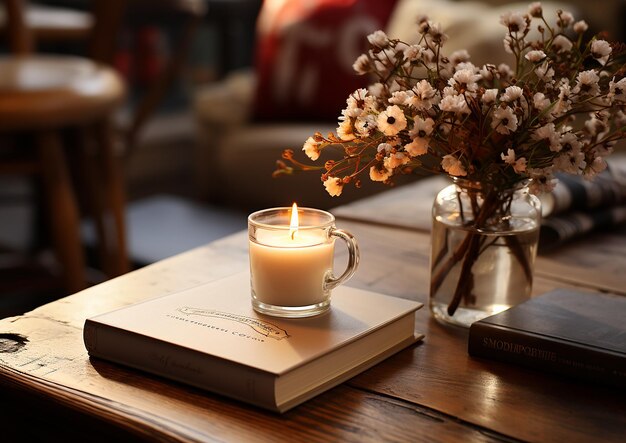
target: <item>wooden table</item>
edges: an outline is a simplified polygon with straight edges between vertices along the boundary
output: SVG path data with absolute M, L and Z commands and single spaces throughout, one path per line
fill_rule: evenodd
M 415 329 L 426 334 L 425 342 L 408 348 L 346 383 L 280 416 L 225 398 L 97 360 L 90 361 L 82 343 L 82 326 L 85 318 L 144 299 L 184 289 L 244 270 L 247 266 L 247 234 L 242 232 L 139 270 L 39 308 L 24 315 L 0 321 L 0 381 L 4 410 L 3 431 L 11 431 L 18 437 L 53 434 L 70 439 L 89 437 L 90 441 L 132 438 L 160 441 L 506 441 L 514 440 L 567 442 L 600 440 L 605 441 L 626 441 L 626 393 L 502 363 L 470 358 L 467 353 L 467 331 L 443 326 L 433 320 L 426 309 L 419 311 Z M 429 180 L 336 209 L 338 225 L 355 233 L 361 245 L 362 265 L 350 284 L 405 298 L 427 302 L 429 247 L 428 223 L 424 224 L 424 211 L 439 185 Z M 560 287 L 579 287 L 626 295 L 626 229 L 594 235 L 538 258 L 534 294 Z

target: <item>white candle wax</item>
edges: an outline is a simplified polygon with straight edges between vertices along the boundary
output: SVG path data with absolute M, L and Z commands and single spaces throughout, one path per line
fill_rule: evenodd
M 256 242 L 250 240 L 250 263 L 253 289 L 257 300 L 263 303 L 278 306 L 306 306 L 320 303 L 326 299 L 327 295 L 323 289 L 324 281 L 327 274 L 332 269 L 334 246 L 334 239 L 328 240 L 323 230 L 308 231 L 304 230 L 298 230 L 292 238 L 287 230 L 282 231 L 258 231 Z

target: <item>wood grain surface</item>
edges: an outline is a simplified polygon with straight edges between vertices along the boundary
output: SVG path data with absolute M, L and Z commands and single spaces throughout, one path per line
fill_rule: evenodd
M 623 392 L 505 364 L 472 358 L 467 355 L 467 330 L 445 327 L 432 320 L 426 308 L 418 312 L 415 329 L 426 334 L 424 342 L 405 350 L 342 385 L 280 416 L 228 399 L 88 357 L 82 342 L 82 326 L 85 318 L 142 300 L 195 286 L 247 268 L 247 235 L 243 232 L 139 270 L 39 308 L 25 315 L 0 321 L 0 384 L 14 392 L 27 392 L 40 403 L 38 407 L 90 417 L 117 431 L 151 441 L 401 441 L 509 441 L 514 440 L 560 442 L 593 441 L 601 436 L 603 441 L 623 441 L 626 430 L 626 405 Z M 429 241 L 428 233 L 339 219 L 337 225 L 352 232 L 359 240 L 362 257 L 360 269 L 349 284 L 404 298 L 427 302 Z M 593 275 L 593 263 L 571 259 L 574 265 L 564 260 L 552 276 L 549 268 L 538 274 L 534 287 L 535 295 L 558 287 L 594 288 L 575 275 L 583 265 Z M 613 242 L 594 247 L 595 264 L 623 260 L 623 250 Z M 340 269 L 347 253 L 338 246 L 336 266 Z M 626 289 L 626 277 L 615 271 L 615 283 Z M 81 420 L 72 421 L 79 433 Z M 584 251 L 573 246 L 568 254 Z

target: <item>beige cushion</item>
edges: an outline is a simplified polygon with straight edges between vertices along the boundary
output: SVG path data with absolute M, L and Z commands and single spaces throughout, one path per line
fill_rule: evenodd
M 256 78 L 252 69 L 244 69 L 230 73 L 223 81 L 206 86 L 195 92 L 193 105 L 195 114 L 201 123 L 206 123 L 210 125 L 238 125 L 248 123 L 254 96 Z
M 318 124 L 275 124 L 263 125 L 255 124 L 246 126 L 244 130 L 231 130 L 220 140 L 215 159 L 220 168 L 214 173 L 219 177 L 216 186 L 219 190 L 220 198 L 250 210 L 275 206 L 289 206 L 295 201 L 301 206 L 328 207 L 331 202 L 320 181 L 320 174 L 308 173 L 274 179 L 271 175 L 275 168 L 276 160 L 280 159 L 283 150 L 289 148 L 298 151 L 302 149 L 303 141 L 317 130 L 334 130 L 334 127 L 322 127 Z

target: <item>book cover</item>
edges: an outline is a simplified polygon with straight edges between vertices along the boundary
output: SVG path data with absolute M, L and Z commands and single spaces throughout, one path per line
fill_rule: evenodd
M 304 319 L 284 319 L 257 314 L 252 308 L 250 298 L 249 274 L 242 273 L 214 282 L 119 309 L 85 320 L 84 342 L 90 356 L 98 357 L 146 371 L 264 407 L 282 412 L 346 380 L 421 338 L 414 331 L 415 311 L 421 307 L 419 303 L 343 286 L 333 290 L 331 308 L 327 314 Z
M 470 326 L 468 348 L 470 355 L 519 364 L 534 368 L 576 377 L 603 384 L 626 387 L 626 297 L 607 294 L 582 292 L 566 289 L 557 289 L 475 323 Z

